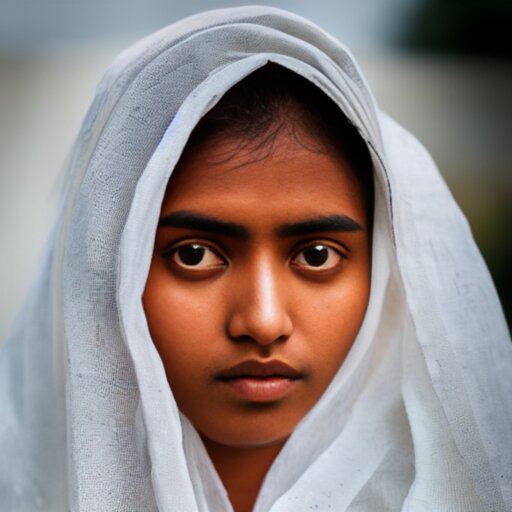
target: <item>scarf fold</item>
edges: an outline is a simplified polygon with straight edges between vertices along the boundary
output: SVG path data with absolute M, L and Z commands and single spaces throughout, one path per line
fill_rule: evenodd
M 231 510 L 227 495 L 193 426 L 179 414 L 160 358 L 150 338 L 141 300 L 148 272 L 160 206 L 168 180 L 196 123 L 234 84 L 270 61 L 304 76 L 332 98 L 359 131 L 369 148 L 375 169 L 375 207 L 371 295 L 367 313 L 353 347 L 324 395 L 298 426 L 266 475 L 254 511 L 299 512 L 314 509 L 344 511 L 504 511 L 512 509 L 512 354 L 507 327 L 489 275 L 465 221 L 427 152 L 412 136 L 379 110 L 353 56 L 344 46 L 310 22 L 285 11 L 267 7 L 244 7 L 202 13 L 162 29 L 121 54 L 104 76 L 75 144 L 58 216 L 37 277 L 0 356 L 0 502 L 5 510 L 189 512 Z

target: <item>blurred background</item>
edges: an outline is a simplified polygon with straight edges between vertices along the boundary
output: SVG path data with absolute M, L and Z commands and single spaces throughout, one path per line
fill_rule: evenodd
M 512 128 L 512 36 L 512 0 L 286 0 L 262 1 L 258 3 L 287 9 L 311 19 L 349 46 L 358 59 L 381 107 L 414 133 L 429 149 L 471 225 L 476 239 L 492 273 L 510 325 L 512 318 Z M 0 0 L 0 341 L 4 338 L 29 284 L 54 215 L 64 162 L 102 73 L 117 53 L 144 35 L 185 16 L 208 9 L 240 5 L 240 1 L 198 0 Z

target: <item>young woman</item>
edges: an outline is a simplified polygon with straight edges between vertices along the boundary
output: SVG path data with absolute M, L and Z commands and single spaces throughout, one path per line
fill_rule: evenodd
M 251 7 L 201 14 L 167 28 L 136 45 L 116 61 L 102 82 L 75 147 L 60 211 L 34 288 L 1 355 L 0 501 L 9 510 L 207 511 L 396 510 L 505 511 L 512 505 L 511 350 L 507 329 L 491 282 L 465 222 L 427 154 L 413 138 L 377 109 L 362 75 L 347 50 L 311 23 L 277 9 Z

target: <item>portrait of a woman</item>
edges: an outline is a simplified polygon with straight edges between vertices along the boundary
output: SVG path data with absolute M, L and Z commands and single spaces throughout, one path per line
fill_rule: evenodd
M 35 281 L 0 356 L 0 505 L 1 510 L 160 512 L 438 511 L 507 511 L 512 505 L 512 344 L 494 286 L 463 217 L 428 153 L 413 136 L 379 109 L 356 61 L 346 47 L 309 21 L 282 10 L 266 7 L 242 7 L 199 14 L 162 29 L 121 54 L 104 76 L 73 149 L 58 214 Z

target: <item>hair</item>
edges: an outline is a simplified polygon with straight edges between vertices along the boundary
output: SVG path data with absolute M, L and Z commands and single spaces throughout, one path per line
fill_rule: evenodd
M 372 224 L 374 199 L 373 168 L 368 148 L 357 129 L 349 120 L 334 101 L 309 80 L 275 63 L 269 63 L 255 71 L 228 90 L 216 106 L 205 115 L 191 133 L 182 158 L 208 141 L 231 140 L 238 140 L 235 152 L 243 150 L 247 151 L 257 160 L 263 159 L 272 154 L 278 136 L 285 132 L 301 145 L 312 151 L 321 152 L 333 152 L 345 161 L 362 187 L 365 199 L 368 224 Z

